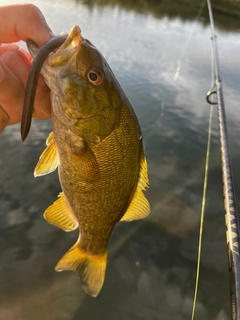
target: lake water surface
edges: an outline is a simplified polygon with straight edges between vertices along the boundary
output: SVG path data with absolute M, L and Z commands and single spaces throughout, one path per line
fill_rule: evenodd
M 77 239 L 77 233 L 66 233 L 48 224 L 43 218 L 42 213 L 56 198 L 60 190 L 57 173 L 34 179 L 33 170 L 45 145 L 45 140 L 51 129 L 51 120 L 34 121 L 30 135 L 23 145 L 20 139 L 19 126 L 8 127 L 0 136 L 0 181 L 1 189 L 0 202 L 0 320 L 71 320 L 88 319 L 135 320 L 139 319 L 180 320 L 190 319 L 195 281 L 199 224 L 210 107 L 205 100 L 206 93 L 211 87 L 211 54 L 210 29 L 200 3 L 179 6 L 177 13 L 154 13 L 154 0 L 151 10 L 143 10 L 145 2 L 139 1 L 139 8 L 108 1 L 34 0 L 35 4 L 41 9 L 53 31 L 57 34 L 63 31 L 68 32 L 75 23 L 80 26 L 84 37 L 88 38 L 104 55 L 131 102 L 140 121 L 149 171 L 150 185 L 147 196 L 151 204 L 151 214 L 145 221 L 118 224 L 109 243 L 109 259 L 104 287 L 98 297 L 94 299 L 86 295 L 82 289 L 76 272 L 55 273 L 54 266 L 59 259 Z M 201 269 L 196 319 L 209 319 L 223 320 L 230 319 L 228 272 L 222 188 L 222 181 L 217 116 L 214 109 L 209 177 L 202 251 Z M 238 204 L 240 197 L 240 114 L 239 110 L 240 92 L 240 34 L 232 16 L 217 19 L 218 43 L 230 145 Z M 0 4 L 9 4 L 13 1 L 0 0 Z

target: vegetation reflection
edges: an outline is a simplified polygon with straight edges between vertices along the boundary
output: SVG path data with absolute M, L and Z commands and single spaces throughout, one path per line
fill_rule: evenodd
M 207 25 L 209 22 L 208 12 L 205 0 L 197 0 L 193 1 L 189 0 L 181 0 L 177 1 L 173 0 L 136 0 L 132 1 L 126 0 L 74 0 L 77 2 L 85 4 L 91 9 L 95 6 L 109 6 L 113 7 L 117 6 L 128 11 L 133 10 L 139 13 L 151 14 L 157 18 L 167 17 L 170 19 L 179 18 L 183 21 L 191 20 L 195 20 L 202 6 L 204 6 L 202 11 L 200 20 L 203 25 Z M 227 31 L 236 31 L 240 30 L 240 1 L 224 0 L 212 0 L 212 7 L 214 15 L 215 25 L 220 29 Z

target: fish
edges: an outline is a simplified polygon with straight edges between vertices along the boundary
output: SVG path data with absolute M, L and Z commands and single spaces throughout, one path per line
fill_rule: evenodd
M 115 226 L 120 221 L 131 221 L 147 217 L 150 211 L 150 205 L 143 192 L 149 185 L 147 169 L 147 163 L 144 153 L 141 129 L 137 118 L 129 101 L 104 57 L 91 42 L 83 37 L 79 26 L 74 26 L 61 46 L 47 57 L 42 67 L 42 74 L 51 91 L 51 101 L 52 109 L 51 114 L 53 131 L 49 135 L 46 142 L 47 147 L 41 155 L 34 171 L 34 176 L 38 177 L 53 172 L 57 167 L 62 191 L 56 201 L 45 210 L 44 217 L 49 223 L 66 231 L 72 231 L 79 228 L 79 236 L 76 242 L 63 256 L 56 265 L 55 270 L 59 271 L 70 270 L 77 271 L 83 288 L 91 297 L 96 297 L 101 290 L 105 279 L 108 252 L 107 252 L 108 242 Z M 28 48 L 33 58 L 37 55 L 39 49 L 33 42 L 29 42 Z

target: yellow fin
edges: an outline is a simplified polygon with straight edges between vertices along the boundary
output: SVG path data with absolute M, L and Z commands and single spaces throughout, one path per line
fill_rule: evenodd
M 54 137 L 54 133 L 52 132 L 51 131 L 46 141 L 46 144 L 47 146 L 53 141 Z
M 67 270 L 77 270 L 79 274 L 83 289 L 90 295 L 95 298 L 99 293 L 102 287 L 104 282 L 107 262 L 107 250 L 105 253 L 98 255 L 93 255 L 84 251 L 79 248 L 79 242 L 77 242 L 60 260 L 56 265 L 55 270 L 60 272 Z
M 127 210 L 124 215 L 120 221 L 129 221 L 141 219 L 147 217 L 150 211 L 150 206 L 148 201 L 142 191 L 143 190 L 144 190 L 148 187 L 149 183 L 147 171 L 147 163 L 143 153 L 142 157 L 141 166 L 138 184 L 135 192 L 131 202 Z
M 132 200 L 127 210 L 124 215 L 120 221 L 129 221 L 141 219 L 147 217 L 150 211 L 150 206 L 148 201 L 142 191 L 141 191 L 137 188 Z
M 45 175 L 54 171 L 57 167 L 59 163 L 58 151 L 54 140 L 53 133 L 54 132 L 51 132 L 48 137 L 46 141 L 47 148 L 46 146 L 46 148 L 41 155 L 34 171 L 34 175 L 35 177 Z
M 77 220 L 71 211 L 71 210 L 65 199 L 63 192 L 62 191 L 59 195 L 59 199 L 57 200 L 45 210 L 44 215 L 44 217 L 49 223 L 54 225 L 64 230 L 65 231 L 71 231 L 75 230 L 78 226 L 78 222 Z
M 149 183 L 147 168 L 147 162 L 145 157 L 143 153 L 142 152 L 142 156 L 141 165 L 140 174 L 137 188 L 139 188 L 141 190 L 146 190 L 147 187 L 148 189 Z

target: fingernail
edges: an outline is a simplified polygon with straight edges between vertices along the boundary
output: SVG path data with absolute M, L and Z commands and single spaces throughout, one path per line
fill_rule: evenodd
M 16 74 L 17 76 L 22 74 L 28 71 L 29 68 L 25 60 L 20 51 L 15 51 L 9 50 L 2 55 L 2 59 L 8 68 Z
M 5 72 L 2 66 L 1 65 L 0 63 L 0 82 L 4 82 L 3 81 L 5 78 Z
M 15 43 L 10 43 L 12 44 L 7 43 L 4 43 L 0 44 L 0 49 L 3 49 L 1 48 L 5 49 L 5 48 L 9 50 L 16 50 L 20 47 Z
M 19 46 L 17 44 L 13 43 L 14 44 L 0 44 L 0 56 L 5 52 L 9 50 L 18 50 Z
M 50 29 L 49 34 L 50 38 L 54 38 L 56 36 Z

